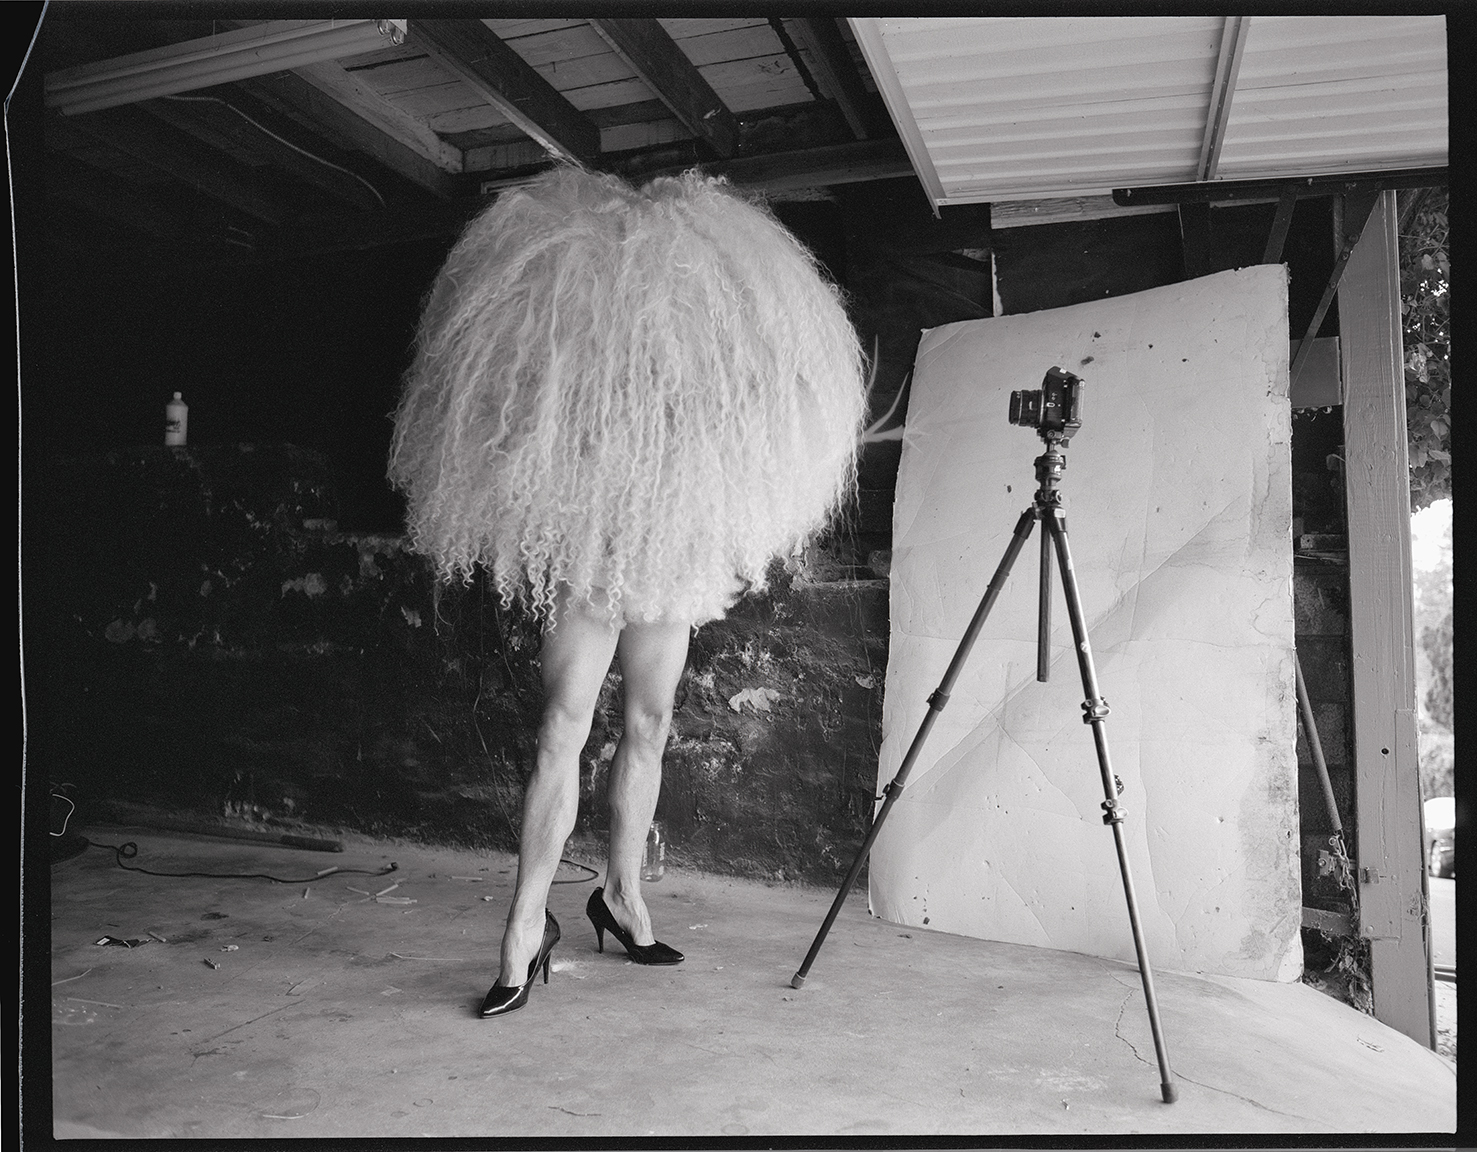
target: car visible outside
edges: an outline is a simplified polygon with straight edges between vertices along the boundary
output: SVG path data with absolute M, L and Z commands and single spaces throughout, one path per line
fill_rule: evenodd
M 1424 815 L 1426 838 L 1426 860 L 1429 873 L 1437 877 L 1446 878 L 1455 877 L 1454 834 L 1454 799 L 1450 797 L 1436 797 L 1426 801 L 1424 805 Z

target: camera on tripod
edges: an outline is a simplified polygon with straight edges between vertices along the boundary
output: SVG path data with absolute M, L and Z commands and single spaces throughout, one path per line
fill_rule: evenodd
M 1010 423 L 1036 429 L 1044 439 L 1068 440 L 1081 424 L 1081 399 L 1084 382 L 1078 377 L 1058 367 L 1052 367 L 1045 375 L 1042 388 L 1038 390 L 1018 390 L 1011 393 L 1009 415 Z

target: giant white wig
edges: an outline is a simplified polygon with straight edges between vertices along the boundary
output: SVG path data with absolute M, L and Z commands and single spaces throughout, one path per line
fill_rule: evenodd
M 450 254 L 428 298 L 395 422 L 389 477 L 408 497 L 408 528 L 414 547 L 434 558 L 440 577 L 468 579 L 479 564 L 487 567 L 505 603 L 517 600 L 548 616 L 562 591 L 631 619 L 705 621 L 719 617 L 744 590 L 762 588 L 771 558 L 794 551 L 836 511 L 853 484 L 865 389 L 861 352 L 835 287 L 822 276 L 812 255 L 761 206 L 694 172 L 633 189 L 616 178 L 565 166 L 502 196 L 470 224 Z

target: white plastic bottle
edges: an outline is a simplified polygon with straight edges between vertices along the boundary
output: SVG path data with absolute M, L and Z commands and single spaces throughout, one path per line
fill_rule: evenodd
M 183 402 L 181 393 L 177 391 L 166 405 L 165 434 L 164 442 L 166 446 L 184 446 L 187 440 L 188 406 Z

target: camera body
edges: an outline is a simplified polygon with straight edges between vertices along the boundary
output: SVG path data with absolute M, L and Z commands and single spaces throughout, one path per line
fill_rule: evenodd
M 1081 426 L 1081 402 L 1084 383 L 1080 378 L 1058 367 L 1052 367 L 1045 375 L 1041 389 L 1012 391 L 1010 400 L 1009 421 L 1013 424 L 1037 429 L 1042 436 L 1066 440 Z

